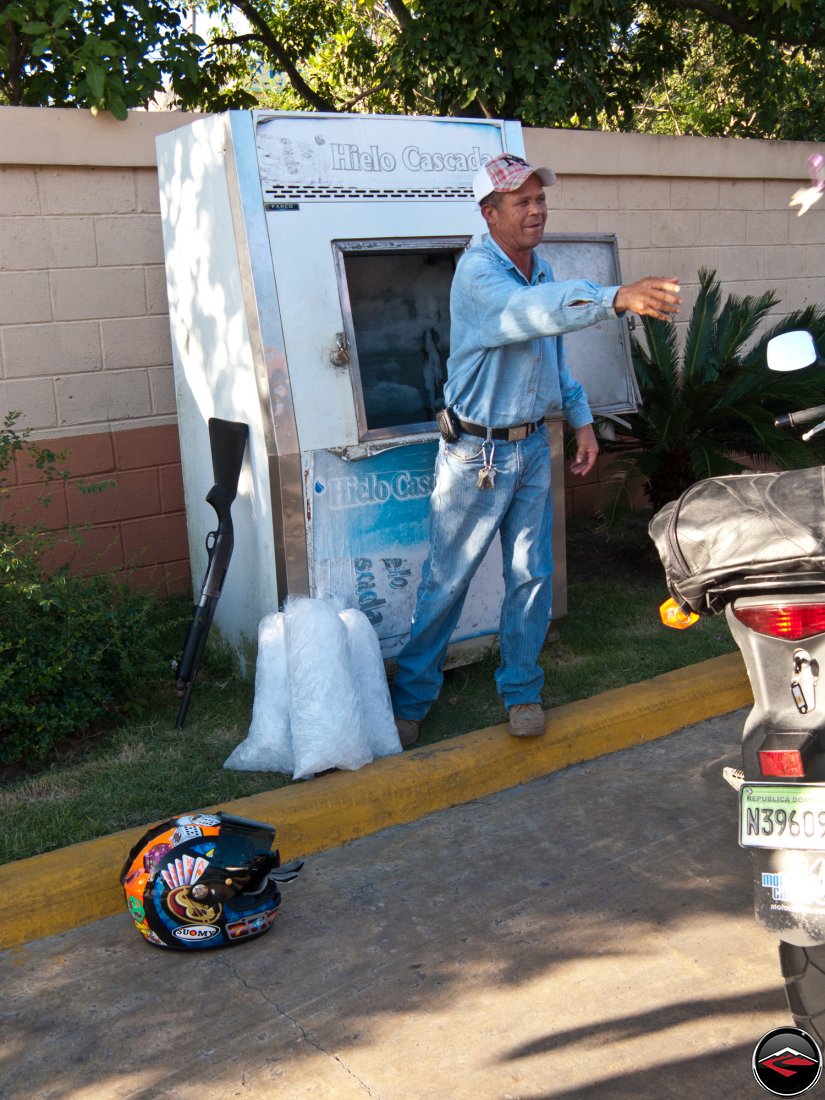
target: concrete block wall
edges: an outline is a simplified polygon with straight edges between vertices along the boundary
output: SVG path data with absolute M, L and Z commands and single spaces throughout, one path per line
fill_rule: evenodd
M 191 122 L 195 116 L 161 112 L 133 112 L 124 124 L 83 111 L 0 107 L 0 416 L 15 408 L 36 439 L 68 452 L 67 466 L 74 479 L 54 493 L 47 523 L 57 530 L 71 523 L 91 523 L 83 554 L 96 563 L 132 569 L 132 578 L 168 594 L 191 592 L 165 289 L 154 141 L 156 134 Z M 654 272 L 681 277 L 689 316 L 700 266 L 716 269 L 726 292 L 751 295 L 774 289 L 782 298 L 777 314 L 825 299 L 825 205 L 800 219 L 787 207 L 791 195 L 806 177 L 807 159 L 814 147 L 799 143 L 661 137 L 527 129 L 524 138 L 529 159 L 555 167 L 560 181 L 549 193 L 550 231 L 616 233 L 624 282 Z M 30 470 L 14 470 L 3 510 L 25 513 L 36 491 Z M 568 511 L 591 511 L 606 462 L 592 477 L 567 486 Z M 115 478 L 118 487 L 101 494 L 79 494 L 76 479 Z
M 812 304 L 825 306 L 825 203 L 818 204 L 802 217 L 789 204 L 794 191 L 808 184 L 808 157 L 818 146 L 808 143 L 526 130 L 525 143 L 529 160 L 555 168 L 559 183 L 548 191 L 548 231 L 567 233 L 613 233 L 618 239 L 622 282 L 631 282 L 650 274 L 676 275 L 681 281 L 684 301 L 679 325 L 685 329 L 695 302 L 700 267 L 716 270 L 724 295 L 757 296 L 772 290 L 781 300 L 765 324 Z M 601 484 L 610 474 L 611 457 L 601 456 L 595 470 L 584 480 L 568 478 L 565 495 L 568 513 L 593 513 Z
M 66 542 L 52 555 L 54 560 L 72 559 L 76 566 L 122 569 L 135 584 L 151 586 L 164 595 L 189 593 L 191 586 L 178 439 L 154 145 L 155 133 L 181 123 L 181 116 L 135 116 L 124 125 L 83 112 L 0 108 L 0 413 L 19 410 L 18 427 L 32 430 L 35 439 L 65 454 L 70 480 L 47 490 L 52 502 L 44 512 L 31 505 L 37 489 L 35 472 L 22 460 L 11 472 L 3 512 L 43 523 L 57 532 L 68 525 L 85 527 L 81 550 Z M 117 485 L 100 493 L 80 493 L 79 481 L 113 480 Z
M 74 568 L 120 571 L 132 583 L 169 595 L 189 593 L 191 585 L 177 426 L 172 424 L 53 438 L 40 442 L 67 455 L 65 466 L 70 472 L 69 480 L 42 485 L 41 475 L 29 462 L 19 461 L 12 471 L 2 508 L 21 522 L 46 528 L 58 540 L 46 559 L 55 566 L 70 562 Z M 87 491 L 89 486 L 104 485 L 102 491 Z M 69 531 L 80 531 L 79 542 L 69 535 Z

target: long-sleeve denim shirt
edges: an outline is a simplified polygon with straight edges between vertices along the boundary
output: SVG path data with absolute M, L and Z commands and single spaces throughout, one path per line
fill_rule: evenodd
M 585 391 L 566 368 L 562 334 L 617 316 L 612 305 L 618 287 L 603 287 L 584 280 L 555 282 L 550 264 L 533 252 L 532 280 L 528 280 L 487 233 L 464 253 L 458 264 L 451 288 L 451 340 L 444 393 L 446 402 L 464 420 L 489 427 L 507 427 L 562 414 L 574 430 L 593 421 Z

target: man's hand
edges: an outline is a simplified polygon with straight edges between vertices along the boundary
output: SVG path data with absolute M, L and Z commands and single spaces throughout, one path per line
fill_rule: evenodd
M 613 302 L 616 312 L 630 311 L 645 316 L 649 316 L 663 320 L 669 320 L 678 313 L 681 304 L 679 280 L 674 277 L 649 276 L 640 281 L 619 288 Z
M 588 424 L 574 431 L 577 445 L 576 454 L 570 465 L 571 473 L 577 476 L 584 476 L 592 470 L 598 455 L 599 449 L 592 424 Z

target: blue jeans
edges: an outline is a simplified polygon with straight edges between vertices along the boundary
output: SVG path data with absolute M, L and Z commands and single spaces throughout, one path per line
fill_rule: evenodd
M 470 583 L 496 533 L 500 532 L 503 562 L 504 592 L 499 625 L 500 665 L 496 673 L 497 688 L 507 709 L 517 704 L 539 702 L 545 675 L 537 662 L 548 628 L 552 594 L 552 520 L 550 446 L 545 425 L 521 442 L 495 441 L 493 464 L 497 471 L 493 490 L 477 488 L 477 476 L 484 463 L 482 443 L 489 457 L 491 443 L 463 433 L 455 444 L 440 443 L 436 464 L 436 481 L 430 504 L 430 552 L 422 572 L 409 639 L 398 655 L 398 671 L 391 689 L 395 715 L 420 721 L 438 696 L 443 682 L 442 668 L 449 640 L 457 624 Z

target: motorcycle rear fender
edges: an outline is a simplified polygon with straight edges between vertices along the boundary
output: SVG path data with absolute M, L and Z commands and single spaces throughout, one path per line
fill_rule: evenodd
M 754 697 L 754 705 L 745 723 L 742 746 L 743 768 L 747 780 L 763 780 L 757 754 L 769 735 L 786 733 L 799 734 L 811 733 L 814 738 L 814 754 L 808 762 L 806 775 L 798 781 L 825 782 L 825 633 L 800 641 L 796 641 L 759 634 L 742 624 L 733 613 L 733 607 L 766 602 L 763 596 L 742 598 L 726 608 L 726 616 L 731 633 L 742 653 Z M 809 655 L 815 671 L 819 674 L 809 709 L 804 714 L 798 708 L 791 687 L 794 676 L 794 653 L 801 648 Z M 822 602 L 825 594 L 819 593 L 792 598 L 796 601 Z
M 814 736 L 814 755 L 808 760 L 804 777 L 775 780 L 783 783 L 806 782 L 825 783 L 825 635 L 796 641 L 759 634 L 742 624 L 733 614 L 733 606 L 764 603 L 766 596 L 745 596 L 726 608 L 726 617 L 733 637 L 742 652 L 754 697 L 754 704 L 745 723 L 742 746 L 743 769 L 746 780 L 764 780 L 757 753 L 771 734 L 810 733 Z M 789 943 L 804 947 L 825 943 L 825 852 L 763 849 L 751 849 L 756 919 L 767 929 Z M 803 647 L 822 676 L 816 683 L 813 704 L 805 714 L 800 712 L 790 688 L 794 673 L 794 651 Z M 793 596 L 794 601 L 822 602 L 824 593 Z

